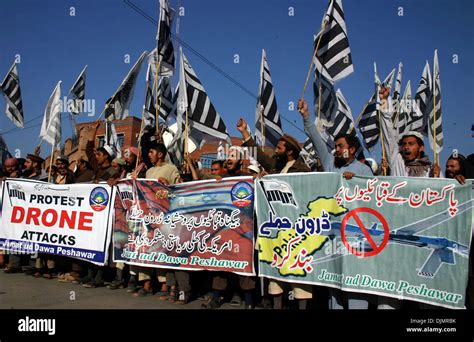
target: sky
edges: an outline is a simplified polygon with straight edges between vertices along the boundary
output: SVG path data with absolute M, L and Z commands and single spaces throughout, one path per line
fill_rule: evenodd
M 22 58 L 18 65 L 26 124 L 24 129 L 17 129 L 4 114 L 5 100 L 0 98 L 0 132 L 12 153 L 19 157 L 31 152 L 40 141 L 38 137 L 43 114 L 49 97 L 58 81 L 62 79 L 62 96 L 66 96 L 82 68 L 87 64 L 86 99 L 95 100 L 95 116 L 80 116 L 77 122 L 94 121 L 100 113 L 106 101 L 116 90 L 132 65 L 144 50 L 151 51 L 156 44 L 156 26 L 132 9 L 126 2 L 132 2 L 153 18 L 158 19 L 159 0 L 2 0 L 0 4 L 0 20 L 4 29 L 0 31 L 0 79 L 4 77 L 16 58 Z M 474 112 L 472 82 L 474 75 L 474 51 L 472 40 L 474 33 L 474 0 L 344 0 L 343 4 L 355 72 L 337 83 L 347 100 L 355 119 L 373 92 L 373 63 L 377 61 L 378 73 L 382 79 L 402 61 L 403 65 L 402 92 L 408 79 L 415 94 L 426 59 L 432 65 L 434 49 L 438 49 L 440 67 L 443 126 L 445 144 L 441 157 L 442 166 L 454 148 L 466 155 L 474 152 L 474 140 L 471 128 L 474 123 Z M 266 51 L 284 132 L 294 135 L 300 142 L 305 140 L 302 120 L 295 103 L 301 95 L 311 59 L 314 35 L 319 29 L 329 0 L 241 0 L 237 1 L 207 0 L 170 0 L 170 6 L 176 9 L 182 7 L 179 23 L 179 38 L 231 76 L 251 93 L 257 95 L 262 47 Z M 253 126 L 256 100 L 212 68 L 184 46 L 184 52 L 232 136 L 239 136 L 235 123 L 242 116 Z M 141 70 L 130 112 L 139 118 L 144 100 L 146 65 Z M 71 124 L 67 118 L 62 123 L 63 139 L 71 136 Z M 49 155 L 51 146 L 43 142 L 41 156 Z M 304 96 L 309 102 L 313 101 L 311 83 Z M 370 156 L 380 160 L 380 146 Z M 425 140 L 428 155 L 433 159 L 433 153 Z M 179 44 L 174 42 L 176 53 Z

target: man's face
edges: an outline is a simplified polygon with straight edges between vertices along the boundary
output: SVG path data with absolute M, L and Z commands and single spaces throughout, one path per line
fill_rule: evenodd
M 446 177 L 449 178 L 453 178 L 457 175 L 460 174 L 461 168 L 459 161 L 460 160 L 454 159 L 449 159 L 446 164 Z
M 86 169 L 86 163 L 83 163 L 85 162 L 81 160 L 83 159 L 78 159 L 80 160 L 76 160 L 78 161 L 76 162 L 78 170 L 82 171 Z
M 28 157 L 25 162 L 25 171 L 33 171 L 36 165 L 37 164 L 30 159 Z
M 107 159 L 107 154 L 102 151 L 96 151 L 95 154 L 96 159 L 99 166 L 103 165 L 104 163 Z
M 420 158 L 420 153 L 424 150 L 424 146 L 420 146 L 415 136 L 409 136 L 402 139 L 401 146 L 402 158 L 403 156 L 404 161 L 408 162 Z
M 113 161 L 111 165 L 116 172 L 117 170 L 117 172 L 121 170 L 121 167 L 117 162 Z
M 135 165 L 136 163 L 136 158 L 135 154 L 131 153 L 128 149 L 124 154 L 124 158 L 125 162 L 129 165 Z
M 154 149 L 150 149 L 148 153 L 148 157 L 149 157 L 151 163 L 154 165 L 158 162 L 159 158 L 159 156 L 158 151 Z
M 12 174 L 14 171 L 18 170 L 18 165 L 14 165 L 12 166 L 5 166 L 5 170 L 7 174 L 8 175 Z
M 275 154 L 277 157 L 281 157 L 285 156 L 287 151 L 286 150 L 285 142 L 283 140 L 279 140 L 281 141 L 278 141 L 277 146 L 275 148 Z
M 56 168 L 57 168 L 57 172 L 61 175 L 65 175 L 67 172 L 67 167 L 65 163 L 61 161 L 57 160 L 55 164 Z
M 353 159 L 355 154 L 355 148 L 349 146 L 345 138 L 339 138 L 335 143 L 335 157 L 338 158 L 345 160 L 343 161 L 348 161 Z
M 215 163 L 211 165 L 211 174 L 214 175 L 223 175 L 225 173 L 225 169 L 219 163 Z
M 238 151 L 234 149 L 235 150 L 230 150 L 230 152 L 227 159 L 225 163 L 225 167 L 229 173 L 237 171 L 240 167 L 240 162 L 239 153 Z

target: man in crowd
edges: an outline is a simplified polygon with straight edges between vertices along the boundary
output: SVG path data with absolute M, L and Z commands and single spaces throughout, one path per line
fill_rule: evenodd
M 310 172 L 309 168 L 300 156 L 301 149 L 300 145 L 296 139 L 290 135 L 284 134 L 279 140 L 274 153 L 273 157 L 270 157 L 263 152 L 261 148 L 257 148 L 257 160 L 266 171 L 270 173 L 283 173 L 306 172 Z M 243 146 L 252 147 L 256 147 L 255 141 L 253 139 L 250 135 L 247 129 L 247 122 L 242 118 L 237 122 L 237 127 L 241 134 L 244 141 Z
M 148 151 L 148 158 L 152 166 L 146 171 L 146 179 L 155 179 L 165 185 L 170 185 L 180 183 L 180 174 L 177 168 L 173 165 L 166 162 L 167 150 L 164 144 L 156 141 L 149 142 L 147 147 Z M 181 271 L 164 271 L 157 269 L 158 276 L 158 280 L 162 285 L 159 295 L 161 300 L 168 300 L 173 302 L 185 304 L 189 301 L 191 289 L 189 272 Z M 139 273 L 139 281 L 143 281 L 143 288 L 134 296 L 144 296 L 152 294 L 151 279 L 154 269 L 142 267 Z M 178 301 L 178 286 L 183 295 Z
M 356 159 L 356 154 L 359 148 L 360 144 L 357 137 L 345 134 L 338 135 L 334 138 L 335 144 L 335 154 L 333 155 L 328 151 L 325 143 L 322 138 L 309 114 L 307 101 L 301 99 L 298 103 L 298 110 L 302 115 L 304 123 L 305 131 L 313 144 L 320 158 L 324 171 L 341 173 L 346 179 L 350 179 L 355 176 L 369 176 L 373 175 L 370 167 Z M 363 294 L 353 293 L 347 293 L 345 296 L 347 300 L 347 305 L 349 309 L 368 309 L 369 302 L 367 296 Z M 341 292 L 336 290 L 330 289 L 330 296 L 329 305 L 330 309 L 343 309 L 343 297 Z
M 392 100 L 390 96 L 390 89 L 382 87 L 379 92 L 379 97 L 381 102 L 380 119 L 380 124 L 385 142 L 387 156 L 387 160 L 382 161 L 383 166 L 388 163 L 391 176 L 416 177 L 432 177 L 439 178 L 441 175 L 439 164 L 432 164 L 425 152 L 425 147 L 422 134 L 415 131 L 410 131 L 404 134 L 400 137 L 398 129 L 394 128 L 392 120 L 393 112 Z M 401 307 L 401 301 L 393 298 L 383 297 L 378 297 L 378 309 L 397 309 Z M 420 307 L 427 306 L 420 303 Z
M 301 147 L 297 140 L 290 135 L 284 134 L 278 141 L 273 157 L 270 157 L 263 152 L 261 148 L 256 148 L 257 152 L 257 160 L 265 170 L 271 173 L 284 173 L 307 172 L 311 171 L 304 161 L 300 158 Z M 300 309 L 305 309 L 307 306 L 307 301 L 312 298 L 312 289 L 310 285 L 302 284 L 291 284 Z M 272 280 L 269 284 L 269 294 L 273 296 L 273 305 L 274 309 L 283 309 L 283 286 L 282 282 Z M 240 132 L 244 141 L 242 146 L 252 147 L 256 147 L 255 142 L 248 132 L 247 127 L 247 123 L 242 117 L 237 124 L 237 128 Z
M 21 172 L 20 165 L 19 161 L 15 158 L 10 158 L 5 160 L 4 164 L 5 176 L 1 181 L 7 178 L 21 178 Z M 16 273 L 22 271 L 21 266 L 21 257 L 18 255 L 10 254 L 9 256 L 8 263 L 3 271 L 6 273 Z M 3 260 L 4 254 L 1 255 Z M 5 263 L 4 259 L 2 263 Z
M 222 160 L 213 160 L 211 166 L 211 175 L 215 177 L 217 176 L 221 177 L 225 175 L 226 173 L 226 169 L 224 166 L 224 161 Z
M 112 162 L 114 155 L 112 148 L 108 145 L 104 145 L 103 147 L 100 147 L 95 150 L 94 146 L 94 142 L 96 138 L 97 132 L 100 125 L 100 121 L 96 121 L 94 133 L 92 136 L 92 139 L 87 142 L 86 149 L 86 154 L 90 164 L 94 172 L 93 182 L 97 183 L 102 181 L 106 181 L 110 178 L 114 176 L 116 172 L 112 166 Z
M 25 168 L 23 173 L 22 178 L 33 180 L 43 180 L 44 175 L 42 175 L 42 164 L 45 160 L 39 156 L 35 154 L 27 154 L 26 160 L 25 163 Z
M 467 179 L 474 179 L 474 170 L 473 166 L 469 162 L 463 155 L 456 152 L 451 155 L 448 159 L 446 163 L 446 168 L 445 172 L 446 178 L 450 178 L 455 179 L 461 184 L 465 184 Z M 474 249 L 471 245 L 469 260 L 469 267 L 468 284 L 466 292 L 466 305 L 468 309 L 474 309 L 474 274 L 473 269 Z
M 256 281 L 255 277 L 237 275 L 226 272 L 213 272 L 212 285 L 212 290 L 211 294 L 201 306 L 204 309 L 214 309 L 219 307 L 222 303 L 224 298 L 223 294 L 228 288 L 230 286 L 235 288 L 238 282 L 240 288 L 244 293 L 245 308 L 253 308 L 254 304 L 253 295 L 256 285 Z M 246 176 L 251 175 L 243 170 L 246 155 L 244 149 L 239 146 L 231 146 L 229 149 L 229 154 L 223 165 L 225 165 L 225 170 L 222 170 L 220 162 L 212 165 L 219 165 L 219 168 L 214 168 L 213 176 L 217 178 L 218 181 L 225 177 L 231 177 Z M 236 306 L 241 306 L 241 297 L 235 292 L 230 304 Z
M 446 178 L 452 178 L 457 180 L 460 184 L 464 184 L 466 179 L 470 179 L 474 178 L 474 170 L 472 170 L 472 167 L 463 155 L 458 153 L 456 153 L 451 155 L 448 159 L 446 163 L 446 167 L 445 172 Z
M 75 182 L 78 183 L 87 183 L 91 182 L 94 176 L 94 173 L 85 157 L 80 157 L 77 161 L 77 168 L 75 172 Z
M 342 173 L 345 178 L 350 179 L 355 175 L 362 176 L 373 175 L 369 166 L 357 160 L 356 154 L 360 146 L 358 138 L 347 134 L 340 134 L 334 138 L 335 146 L 335 152 L 333 156 L 327 149 L 326 145 L 316 127 L 314 123 L 310 118 L 307 102 L 301 99 L 298 103 L 298 109 L 303 116 L 305 131 L 316 149 L 325 172 L 335 172 Z
M 393 127 L 391 106 L 390 89 L 382 87 L 379 93 L 381 102 L 380 119 L 380 123 L 384 138 L 388 161 L 388 165 L 390 169 L 390 175 L 394 176 L 417 177 L 440 177 L 440 168 L 438 164 L 433 165 L 429 159 L 424 153 L 425 147 L 422 134 L 415 131 L 410 131 L 406 133 L 400 138 L 398 130 Z
M 69 160 L 67 156 L 61 155 L 56 158 L 56 163 L 55 163 L 57 170 L 57 175 L 54 181 L 57 184 L 70 184 L 75 183 L 74 173 L 69 169 Z

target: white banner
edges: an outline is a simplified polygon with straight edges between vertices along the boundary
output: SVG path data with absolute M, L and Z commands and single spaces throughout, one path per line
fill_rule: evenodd
M 11 252 L 44 253 L 70 257 L 85 260 L 101 265 L 106 263 L 111 232 L 109 219 L 114 208 L 114 196 L 108 184 L 81 184 L 59 185 L 51 184 L 35 181 L 9 179 L 4 182 L 2 193 L 2 211 L 0 215 L 0 248 Z

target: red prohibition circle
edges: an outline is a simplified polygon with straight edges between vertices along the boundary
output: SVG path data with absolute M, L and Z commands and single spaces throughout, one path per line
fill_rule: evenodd
M 377 211 L 371 208 L 357 208 L 348 212 L 344 218 L 341 223 L 341 238 L 345 246 L 351 254 L 362 257 L 368 257 L 376 255 L 380 253 L 384 249 L 388 242 L 390 233 L 388 224 L 384 217 Z M 346 238 L 345 231 L 346 226 L 350 218 L 353 217 L 359 227 L 364 235 L 371 246 L 373 250 L 370 252 L 363 252 L 359 251 L 351 246 L 348 242 Z M 365 212 L 375 216 L 382 223 L 384 230 L 384 239 L 380 245 L 376 245 L 372 239 L 367 229 L 357 214 L 362 212 Z

